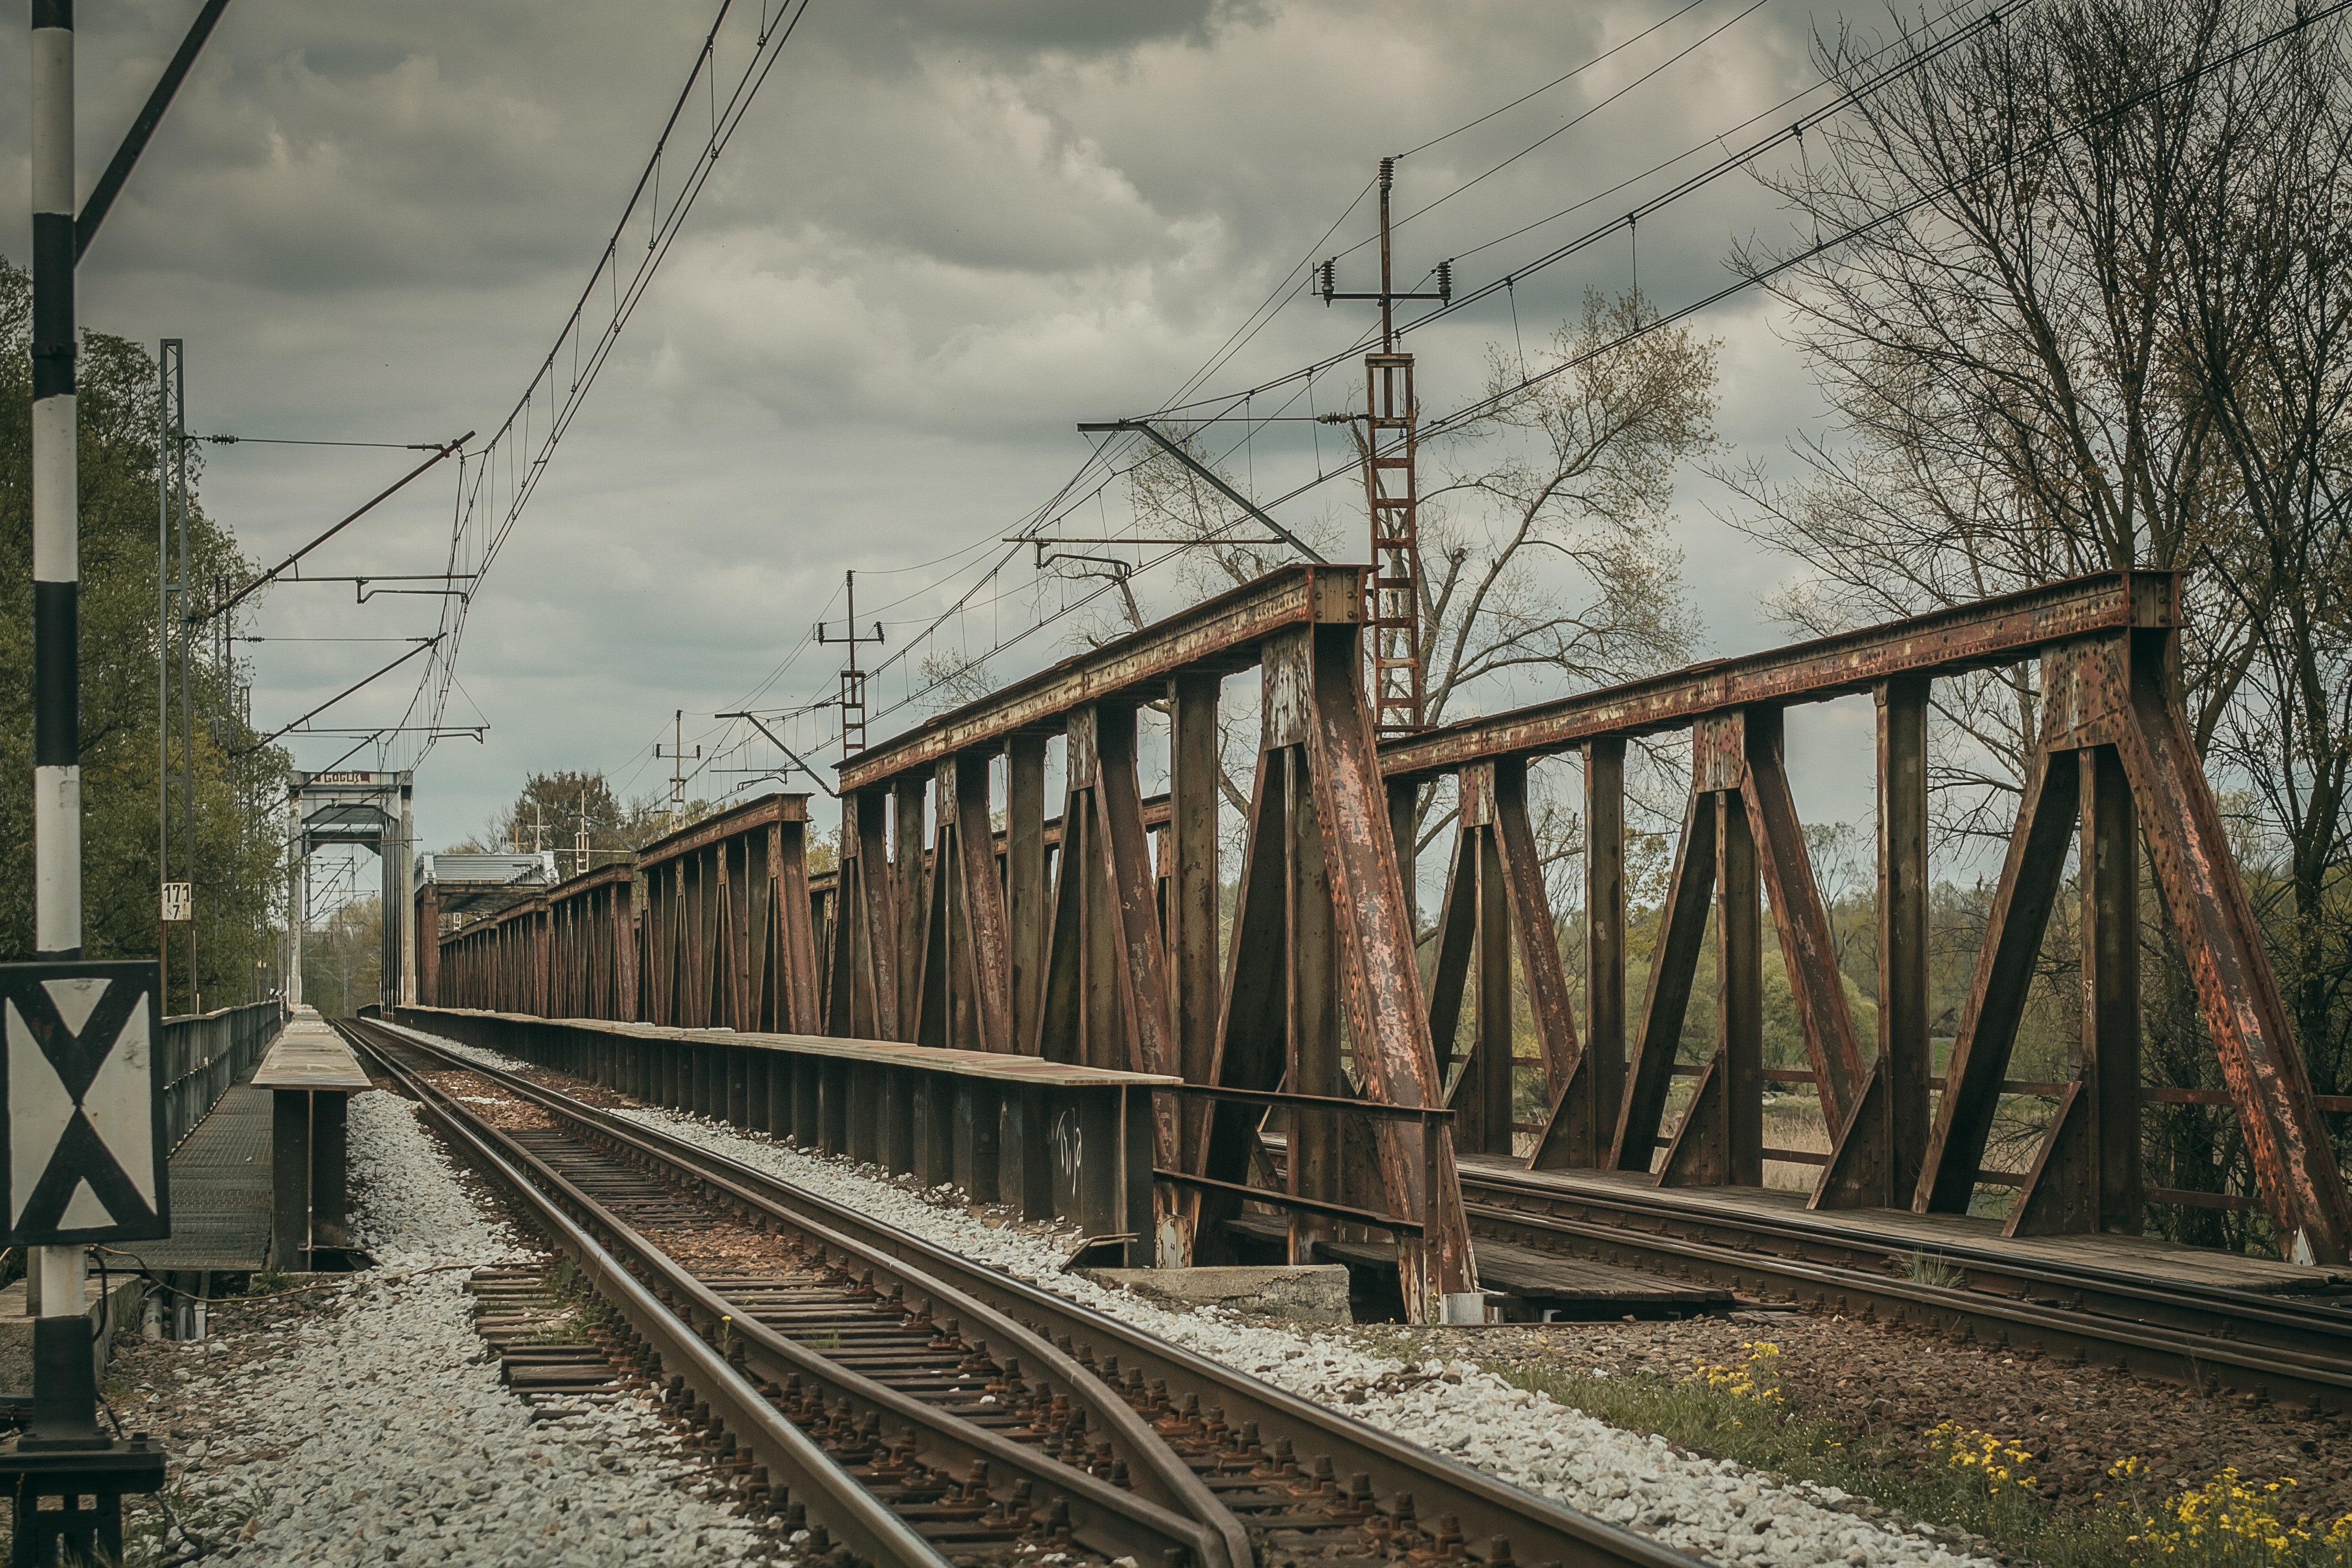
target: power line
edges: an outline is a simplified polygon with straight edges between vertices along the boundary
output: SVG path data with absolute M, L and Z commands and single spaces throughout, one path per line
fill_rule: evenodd
M 1292 286 L 1312 267 L 1314 255 L 1344 223 L 1372 188 L 1372 183 L 1367 182 L 1306 257 L 1293 267 L 1267 297 L 1195 372 L 1159 408 L 1162 415 L 1201 405 L 1180 401 L 1243 349 L 1277 316 L 1300 291 Z M 1748 8 L 1710 31 L 1697 40 L 1643 74 L 1519 153 L 1416 211 L 1412 216 L 1420 216 L 1462 190 L 1524 156 L 1567 130 L 1646 82 L 1759 9 L 1769 0 L 1755 0 Z M 1107 485 L 1124 473 L 1132 471 L 1133 464 L 1123 469 L 1117 466 L 1117 458 L 1131 453 L 1138 442 L 1130 435 L 1126 438 L 1106 442 L 1093 449 L 1087 459 L 1049 501 L 1028 514 L 1033 521 L 1015 531 L 1035 535 L 1058 520 L 1061 504 L 1099 465 L 1107 470 L 1103 485 Z M 880 674 L 908 658 L 930 638 L 947 621 L 967 609 L 980 592 L 998 578 L 1020 550 L 1021 542 L 1014 542 L 1007 552 L 994 560 L 965 593 L 926 624 L 922 630 L 903 641 L 898 650 L 887 658 L 869 674 Z M 1511 109 L 1575 76 L 1657 31 L 1693 10 L 1705 0 L 1695 0 L 1657 23 L 1531 92 L 1464 123 L 1439 136 L 1419 144 L 1413 151 L 1423 151 Z M 1260 392 L 1270 392 L 1293 380 L 1309 380 L 1323 370 L 1335 366 L 1361 348 L 1363 341 L 1361 334 L 1349 350 L 1317 362 L 1306 369 L 1228 396 L 1205 401 L 1222 405 L 1224 414 Z M 961 668 L 967 670 L 984 663 L 996 653 L 1024 640 L 1042 626 L 1061 619 L 1110 589 L 1107 584 L 1103 588 L 1095 590 L 1022 631 L 1016 637 L 976 659 L 967 660 Z M 780 677 L 802 650 L 798 647 L 761 687 L 763 690 Z M 874 717 L 880 717 L 898 710 L 915 699 L 910 696 L 877 711 Z M 902 597 L 898 603 L 905 603 L 930 591 L 930 584 Z M 1245 432 L 1218 461 L 1223 462 L 1248 438 Z M 1280 405 L 1276 416 L 1295 405 L 1299 395 L 1296 393 Z M 1443 310 L 1404 324 L 1407 330 L 1438 315 L 1451 312 Z M 956 552 L 957 556 L 967 554 L 986 542 L 982 541 Z M 1090 494 L 1080 498 L 1080 503 L 1099 495 L 1102 486 Z M 1692 154 L 1686 152 L 1661 167 L 1668 166 Z M 1268 420 L 1249 421 L 1249 429 Z M 1163 556 L 1148 564 L 1156 565 L 1171 556 Z M 1717 141 L 1728 132 L 1717 133 L 1711 141 Z M 1207 537 L 1213 537 L 1227 530 L 1215 530 Z M 1331 476 L 1319 476 L 1317 484 Z M 1621 225 L 1612 225 L 1610 232 L 1613 232 Z M 738 707 L 749 707 L 747 699 Z M 2019 4 L 2030 4 L 2032 0 L 2019 0 Z M 1819 83 L 1806 92 L 1818 90 Z M 936 682 L 923 690 L 936 689 Z M 1844 101 L 1851 101 L 1853 95 L 1848 95 Z M 1343 468 L 1334 473 L 1350 471 Z M 1701 142 L 1698 149 L 1702 149 L 1708 143 Z M 1549 260 L 1538 265 L 1550 265 Z M 1455 303 L 1467 303 L 1465 299 Z
M 747 61 L 722 101 L 718 95 L 718 46 L 733 2 L 723 1 L 598 262 L 525 392 L 483 450 L 452 526 L 449 574 L 470 576 L 478 586 L 516 526 L 561 442 L 730 141 L 808 9 L 809 0 L 787 0 L 772 19 L 763 9 Z M 410 713 L 429 703 L 431 723 L 437 724 L 446 702 L 473 594 L 445 600 L 438 646 L 410 703 Z M 698 87 L 706 88 L 710 108 L 709 128 L 665 208 L 659 182 L 669 145 Z M 590 307 L 601 293 L 610 296 L 606 321 L 593 342 L 585 341 Z M 646 223 L 645 250 L 636 255 L 633 229 Z M 624 247 L 636 258 L 625 271 Z M 568 347 L 571 363 L 560 367 Z M 428 737 L 417 759 L 431 749 Z
M 1400 161 L 1423 152 L 1525 103 L 1579 75 L 1647 37 L 1706 3 L 1706 0 L 1690 0 L 1688 4 L 1607 50 L 1524 95 L 1396 155 Z
M 1640 220 L 1744 167 L 1760 156 L 1849 108 L 1979 34 L 2034 4 L 2036 0 L 2010 0 L 1982 13 L 1878 75 L 1806 114 L 1800 121 L 1741 148 L 1638 205 L 1628 214 L 1589 231 L 1475 289 L 1465 291 L 1399 326 L 1400 333 L 1413 331 L 1457 313 L 1579 252 L 1629 229 Z M 1359 351 L 1360 343 L 1235 393 L 1161 407 L 1161 416 L 1212 405 L 1229 406 L 1343 363 Z M 1680 162 L 1729 132 L 1726 131 L 1654 168 L 1653 173 Z
M 1901 221 L 1969 183 L 2083 135 L 2150 100 L 2240 60 L 2290 36 L 2352 8 L 2352 0 L 2337 0 L 2336 4 L 2301 16 L 2284 26 L 2112 106 L 2106 110 L 1916 195 L 1912 200 L 1814 243 L 1668 314 L 1453 411 L 1422 426 L 1427 436 L 1461 425 L 1521 392 L 1621 349 L 1805 264 L 1890 223 Z M 962 668 L 975 668 L 1112 590 L 1108 583 L 1053 615 L 1040 618 Z M 1356 469 L 1352 464 L 1324 471 L 1263 504 L 1269 510 Z M 871 716 L 878 719 L 909 705 L 944 685 L 958 670 Z M 1141 572 L 1168 562 L 1191 545 L 1176 548 L 1134 568 Z M 1994 12 L 1979 18 L 1960 35 L 1987 23 L 1998 23 L 2007 12 Z M 1244 518 L 1209 531 L 1210 538 L 1239 526 Z M 1872 91 L 1892 77 L 1889 71 L 1868 84 Z M 1954 37 L 1935 47 L 1938 55 L 1958 39 Z

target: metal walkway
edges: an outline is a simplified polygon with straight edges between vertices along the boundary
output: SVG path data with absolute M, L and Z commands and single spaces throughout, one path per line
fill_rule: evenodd
M 270 1092 L 252 1087 L 249 1069 L 173 1152 L 169 1160 L 173 1237 L 135 1247 L 138 1257 L 157 1272 L 184 1270 L 252 1271 L 263 1268 L 268 1240 L 272 1199 L 270 1149 L 272 1107 Z

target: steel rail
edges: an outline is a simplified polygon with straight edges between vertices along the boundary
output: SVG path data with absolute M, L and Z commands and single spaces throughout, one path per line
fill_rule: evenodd
M 1265 1437 L 1287 1437 L 1300 1452 L 1328 1452 L 1338 1469 L 1367 1476 L 1378 1498 L 1410 1497 L 1419 1516 L 1455 1515 L 1465 1542 L 1507 1542 L 1513 1561 L 1574 1568 L 1692 1568 L 1696 1560 L 1654 1541 L 1541 1499 L 1466 1466 L 1228 1367 L 1076 1302 L 966 1258 L 729 1158 L 542 1086 L 438 1049 L 429 1037 L 392 1026 L 399 1043 L 437 1054 L 569 1120 L 626 1134 L 660 1149 L 664 1158 L 758 1196 L 761 1205 L 793 1225 L 810 1224 L 859 1237 L 870 1247 L 1055 1337 L 1117 1355 L 1130 1378 L 1161 1379 L 1174 1397 L 1190 1394 L 1223 1408 L 1230 1422 L 1255 1421 Z
M 1500 1197 L 1514 1213 L 1538 1212 L 1561 1217 L 1562 1209 L 1596 1208 L 1699 1230 L 1771 1239 L 1815 1262 L 1833 1262 L 1852 1268 L 1896 1265 L 1921 1253 L 1966 1268 L 1969 1289 L 1978 1294 L 2032 1299 L 2063 1290 L 2075 1298 L 2072 1302 L 2048 1301 L 2074 1311 L 2156 1324 L 2185 1332 L 2243 1340 L 2250 1330 L 2262 1336 L 2262 1348 L 2302 1353 L 2352 1368 L 2352 1290 L 2343 1305 L 2280 1297 L 2191 1280 L 2155 1284 L 2147 1277 L 2063 1259 L 2031 1258 L 1962 1242 L 1935 1244 L 1819 1223 L 1804 1214 L 1776 1215 L 1712 1210 L 1661 1200 L 1636 1188 L 1623 1192 L 1568 1192 L 1497 1170 L 1471 1165 L 1464 1170 L 1465 1184 Z
M 1076 1533 L 1101 1541 L 1109 1557 L 1148 1552 L 1154 1563 L 1167 1562 L 1172 1551 L 1203 1568 L 1246 1568 L 1252 1560 L 1245 1533 L 1232 1515 L 1118 1395 L 1038 1336 L 978 1302 L 822 1225 L 792 1221 L 811 1239 L 899 1275 L 901 1286 L 929 1293 L 934 1311 L 944 1304 L 972 1317 L 1001 1351 L 1029 1358 L 1113 1434 L 1114 1451 L 1129 1462 L 1131 1477 L 1155 1477 L 1177 1506 L 1164 1506 L 875 1380 L 767 1327 L 750 1309 L 725 1299 L 538 1156 L 478 1121 L 384 1049 L 386 1034 L 395 1047 L 431 1048 L 372 1021 L 343 1030 L 424 1102 L 472 1123 L 476 1140 L 492 1138 L 507 1151 L 502 1163 L 529 1173 L 535 1210 L 551 1202 L 569 1209 L 658 1281 L 656 1293 L 689 1306 L 713 1329 L 721 1324 L 746 1345 L 746 1364 L 762 1357 L 782 1366 L 768 1368 L 817 1381 L 861 1409 L 923 1430 L 935 1450 L 945 1448 L 962 1468 L 977 1460 L 1027 1479 L 1042 1496 L 1070 1503 Z M 759 1206 L 758 1196 L 720 1176 L 686 1167 L 629 1127 L 572 1118 L 593 1134 L 651 1161 L 672 1165 L 721 1205 Z M 503 1087 L 543 1105 L 535 1087 L 453 1057 L 445 1057 L 456 1068 L 496 1079 Z M 668 1309 L 685 1320 L 683 1304 Z
M 845 1545 L 879 1568 L 949 1568 L 948 1560 L 878 1499 L 849 1477 L 813 1439 L 782 1415 L 756 1385 L 669 1309 L 507 1156 L 511 1145 L 392 1061 L 378 1057 L 386 1069 L 415 1094 L 422 1112 L 442 1130 L 458 1153 L 521 1204 L 546 1237 L 580 1265 L 584 1277 L 648 1344 L 664 1368 L 683 1378 L 788 1489 L 791 1496 Z
M 1789 1257 L 1754 1247 L 1749 1235 L 1734 1241 L 1703 1241 L 1622 1225 L 1466 1201 L 1476 1183 L 1466 1182 L 1465 1205 L 1477 1235 L 1554 1252 L 1575 1251 L 1621 1265 L 1680 1269 L 1684 1276 L 1740 1290 L 1749 1281 L 1760 1292 L 1769 1281 L 1789 1297 L 1850 1315 L 1922 1322 L 1949 1335 L 2086 1365 L 2095 1358 L 2125 1370 L 2204 1390 L 2222 1384 L 2215 1369 L 2228 1369 L 2243 1382 L 2225 1386 L 2264 1398 L 2299 1397 L 2321 1411 L 2352 1409 L 2352 1362 L 2091 1313 L 2031 1298 L 1998 1297 L 1980 1290 L 1927 1284 L 1848 1265 Z M 1738 1216 L 1708 1217 L 1706 1224 L 1737 1233 L 1745 1229 Z M 1563 1248 L 1562 1239 L 1583 1245 Z

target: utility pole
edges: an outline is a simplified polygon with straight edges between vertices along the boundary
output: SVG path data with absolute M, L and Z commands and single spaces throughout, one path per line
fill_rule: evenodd
M 158 552 L 159 588 L 158 687 L 159 703 L 159 882 L 163 885 L 159 950 L 167 977 L 173 926 L 185 925 L 188 1011 L 200 1012 L 194 912 L 197 795 L 193 718 L 194 616 L 192 609 L 187 518 L 184 344 L 173 338 L 159 342 L 158 468 L 159 514 Z M 177 879 L 171 875 L 173 826 L 172 796 L 177 789 L 183 841 Z M 176 650 L 179 710 L 176 768 L 173 755 L 172 700 Z
M 1377 732 L 1382 737 L 1409 733 L 1424 727 L 1425 689 L 1420 621 L 1421 568 L 1417 521 L 1417 415 L 1412 355 L 1399 352 L 1392 308 L 1398 300 L 1450 300 L 1450 260 L 1438 263 L 1434 292 L 1398 292 L 1393 286 L 1390 211 L 1395 158 L 1383 157 L 1378 174 L 1381 279 L 1378 292 L 1344 293 L 1336 289 L 1336 257 L 1319 267 L 1318 291 L 1328 304 L 1338 300 L 1378 301 L 1381 310 L 1381 341 L 1379 352 L 1367 354 L 1364 429 L 1357 434 L 1367 489 L 1373 566 L 1367 584 L 1366 621 L 1371 631 L 1370 697 Z
M 866 674 L 858 667 L 857 647 L 861 643 L 879 645 L 884 641 L 882 624 L 877 620 L 870 637 L 858 634 L 855 605 L 854 571 L 845 572 L 846 604 L 844 636 L 830 635 L 826 623 L 820 621 L 815 627 L 816 641 L 822 644 L 845 644 L 848 648 L 848 663 L 841 672 L 842 746 L 845 758 L 862 752 L 866 747 Z
M 667 754 L 657 743 L 654 752 L 656 759 L 667 758 L 674 763 L 669 805 L 669 829 L 674 831 L 682 814 L 685 779 L 683 762 L 687 760 L 699 760 L 703 752 L 698 743 L 689 756 L 682 748 L 682 709 L 674 712 L 674 742 Z

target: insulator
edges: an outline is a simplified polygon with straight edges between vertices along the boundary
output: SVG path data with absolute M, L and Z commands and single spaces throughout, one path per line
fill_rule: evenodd
M 1383 192 L 1387 192 L 1392 187 L 1394 164 L 1396 161 L 1393 156 L 1385 156 L 1381 160 L 1379 177 L 1380 189 Z
M 1336 289 L 1336 258 L 1326 260 L 1318 266 L 1318 291 L 1328 304 Z
M 1442 300 L 1450 300 L 1452 289 L 1451 271 L 1451 262 L 1448 258 L 1438 263 L 1436 270 L 1437 293 Z

